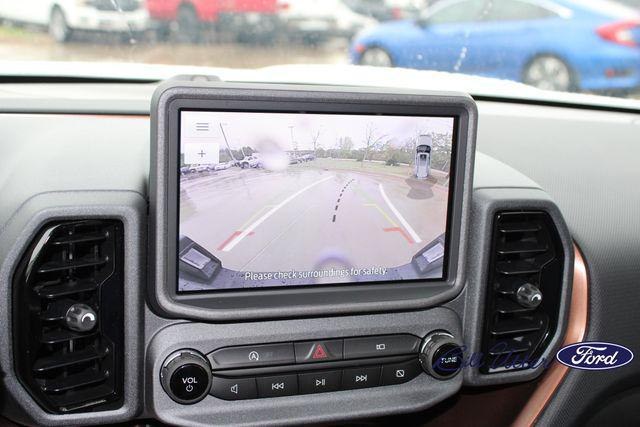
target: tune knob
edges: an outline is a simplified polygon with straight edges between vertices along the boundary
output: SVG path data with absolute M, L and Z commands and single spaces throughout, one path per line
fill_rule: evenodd
M 182 404 L 193 404 L 198 402 L 204 398 L 209 391 L 211 383 L 211 368 L 207 359 L 198 352 L 194 350 L 180 350 L 169 356 L 165 361 L 161 370 L 160 377 L 162 385 L 166 393 L 175 401 Z
M 420 350 L 419 360 L 422 366 L 423 370 L 435 378 L 440 379 L 449 379 L 456 375 L 462 367 L 463 357 L 463 350 L 460 343 L 449 332 L 440 331 L 433 332 L 424 338 Z
M 529 308 L 535 308 L 539 306 L 542 301 L 543 295 L 541 291 L 535 285 L 528 283 L 524 283 L 517 289 L 516 294 L 516 298 L 518 303 L 524 307 Z
M 85 304 L 74 304 L 66 311 L 65 320 L 66 326 L 73 331 L 82 332 L 87 332 L 92 330 L 97 325 L 97 314 L 91 307 Z

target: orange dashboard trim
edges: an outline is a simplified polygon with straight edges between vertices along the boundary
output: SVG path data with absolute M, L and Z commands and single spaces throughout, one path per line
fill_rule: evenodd
M 574 251 L 575 257 L 574 264 L 573 283 L 568 324 L 563 346 L 582 341 L 586 332 L 588 317 L 588 290 L 589 286 L 586 266 L 580 250 L 574 244 Z M 555 360 L 544 376 L 529 400 L 513 423 L 512 427 L 526 427 L 533 426 L 561 384 L 570 369 Z

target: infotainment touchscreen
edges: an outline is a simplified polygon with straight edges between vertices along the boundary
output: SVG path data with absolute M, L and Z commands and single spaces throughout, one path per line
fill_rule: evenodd
M 181 110 L 179 123 L 178 224 L 178 292 L 249 288 L 382 283 L 396 283 L 406 281 L 441 281 L 447 279 L 449 211 L 453 174 L 456 118 L 450 117 L 257 112 L 234 112 Z

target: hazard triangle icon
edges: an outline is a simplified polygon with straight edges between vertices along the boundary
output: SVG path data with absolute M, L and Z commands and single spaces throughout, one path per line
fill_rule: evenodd
M 324 348 L 321 344 L 317 344 L 315 349 L 312 355 L 312 359 L 323 359 L 327 358 L 327 354 Z

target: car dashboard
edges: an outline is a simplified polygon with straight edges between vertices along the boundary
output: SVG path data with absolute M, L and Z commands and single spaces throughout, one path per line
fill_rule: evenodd
M 158 167 L 163 116 L 151 107 L 156 84 L 19 83 L 0 86 L 0 288 L 5 297 L 0 300 L 0 410 L 5 418 L 23 425 L 80 425 L 130 423 L 147 419 L 173 425 L 285 425 L 352 422 L 363 419 L 383 423 L 401 419 L 410 424 L 437 425 L 453 422 L 480 425 L 522 425 L 593 424 L 613 416 L 606 395 L 632 396 L 640 370 L 635 363 L 603 375 L 558 364 L 554 355 L 564 345 L 582 341 L 614 341 L 638 352 L 636 292 L 640 269 L 640 195 L 638 171 L 640 115 L 632 109 L 609 109 L 571 104 L 518 103 L 511 100 L 476 97 L 469 126 L 473 142 L 464 167 L 469 179 L 457 183 L 465 196 L 461 227 L 455 238 L 460 247 L 457 281 L 451 286 L 439 282 L 428 289 L 380 287 L 363 296 L 354 292 L 328 297 L 311 293 L 302 301 L 259 289 L 249 311 L 246 300 L 198 294 L 174 295 L 172 305 L 157 292 L 168 280 L 163 267 L 170 239 L 161 240 L 165 189 L 157 177 L 175 176 Z M 229 170 L 193 172 L 184 181 L 228 173 L 258 174 L 258 169 L 232 166 Z M 55 282 L 58 272 L 92 271 L 71 284 Z M 515 354 L 515 362 L 506 367 L 476 362 L 475 356 L 493 360 Z M 454 358 L 452 371 L 431 363 L 445 354 Z M 61 263 L 54 255 L 63 246 L 67 260 Z M 290 167 L 310 167 L 315 160 Z M 83 324 L 88 314 L 92 329 Z

